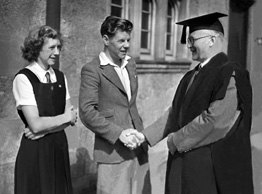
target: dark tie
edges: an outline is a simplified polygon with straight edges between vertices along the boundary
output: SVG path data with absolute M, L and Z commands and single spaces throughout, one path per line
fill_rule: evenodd
M 51 83 L 50 74 L 49 72 L 46 72 L 45 77 L 46 75 L 47 83 Z
M 187 87 L 186 94 L 192 84 L 196 76 L 199 72 L 201 68 L 201 65 L 199 64 L 195 67 L 194 72 L 192 78 L 191 78 L 189 83 Z

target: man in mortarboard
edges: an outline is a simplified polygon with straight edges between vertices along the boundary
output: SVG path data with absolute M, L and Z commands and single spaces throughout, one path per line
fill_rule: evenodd
M 167 165 L 165 193 L 168 194 L 253 194 L 250 136 L 252 109 L 252 90 L 249 78 L 249 73 L 241 65 L 229 61 L 227 55 L 222 50 L 224 35 L 224 30 L 219 18 L 227 15 L 220 13 L 212 13 L 176 23 L 183 26 L 183 30 L 181 40 L 181 44 L 186 44 L 192 55 L 192 60 L 200 62 L 196 68 L 186 73 L 180 82 L 173 101 L 168 113 L 140 133 L 135 133 L 141 142 L 146 141 L 152 146 L 156 144 L 168 135 L 167 141 L 169 152 Z M 187 29 L 189 29 L 189 34 L 187 38 Z

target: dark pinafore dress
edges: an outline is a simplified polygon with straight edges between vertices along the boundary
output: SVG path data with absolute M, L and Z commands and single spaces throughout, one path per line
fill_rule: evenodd
M 29 140 L 23 135 L 16 160 L 15 169 L 15 194 L 73 194 L 71 181 L 68 148 L 68 144 L 65 132 L 63 131 L 48 134 L 37 140 Z M 54 69 L 57 79 L 57 83 L 41 83 L 34 73 L 33 73 L 28 69 L 23 69 L 17 74 L 23 74 L 27 76 L 33 87 L 34 92 L 39 112 L 39 116 L 55 116 L 64 113 L 66 101 L 66 93 L 64 76 L 62 72 Z M 18 110 L 18 112 L 26 127 L 27 123 L 21 110 Z

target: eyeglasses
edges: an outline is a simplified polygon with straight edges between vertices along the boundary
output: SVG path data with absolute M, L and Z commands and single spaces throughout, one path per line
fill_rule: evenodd
M 196 41 L 201 39 L 204 38 L 208 37 L 212 37 L 214 35 L 205 35 L 207 36 L 203 36 L 198 38 L 189 37 L 187 40 L 187 44 L 193 46 Z

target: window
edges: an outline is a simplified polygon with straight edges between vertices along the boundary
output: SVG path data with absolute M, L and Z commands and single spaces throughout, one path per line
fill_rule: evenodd
M 174 25 L 176 21 L 176 8 L 172 1 L 170 0 L 168 0 L 167 15 L 167 20 L 166 37 L 166 45 L 165 50 L 166 48 L 166 54 L 169 55 L 173 55 L 174 51 L 175 35 L 175 29 Z
M 119 17 L 123 17 L 123 0 L 111 0 L 111 13 L 110 15 Z
M 191 56 L 188 55 L 189 51 L 186 45 L 181 45 L 179 42 L 182 30 L 181 26 L 174 24 L 180 20 L 186 18 L 190 15 L 190 0 L 107 0 L 107 14 L 110 14 L 130 20 L 134 26 L 132 33 L 132 40 L 130 45 L 129 54 L 135 58 L 140 72 L 177 72 L 178 69 L 183 71 L 189 67 Z
M 166 37 L 166 50 L 170 51 L 171 49 L 172 33 L 172 25 L 173 13 L 172 11 L 173 7 L 170 1 L 170 0 L 168 1 L 167 16 L 167 22 Z
M 141 49 L 143 53 L 149 53 L 150 51 L 151 44 L 152 26 L 152 2 L 149 0 L 143 0 L 142 3 L 142 10 L 141 27 Z

